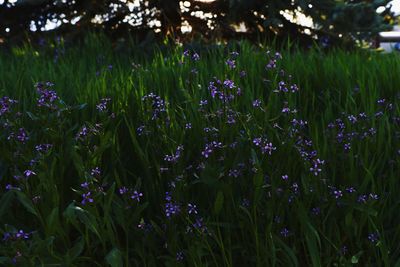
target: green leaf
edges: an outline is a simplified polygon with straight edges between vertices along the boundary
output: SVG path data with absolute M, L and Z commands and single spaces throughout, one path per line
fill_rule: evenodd
M 3 218 L 3 216 L 9 209 L 9 207 L 11 203 L 15 196 L 13 191 L 9 191 L 5 193 L 0 200 L 0 218 Z
M 357 258 L 359 257 L 353 256 L 352 255 L 351 262 L 353 264 L 357 264 L 359 259 Z
M 76 216 L 77 218 L 75 211 L 74 212 L 75 206 L 74 202 L 73 204 L 72 202 L 65 210 L 63 214 L 63 215 L 66 219 L 72 221 L 70 222 L 75 222 L 76 220 Z
M 92 214 L 85 210 L 79 207 L 75 206 L 75 211 L 77 214 L 79 220 L 95 234 L 97 235 L 100 240 L 102 240 L 102 237 L 99 232 L 98 228 L 98 224 L 95 216 L 92 215 Z
M 355 206 L 354 208 L 359 211 L 367 213 L 368 215 L 376 217 L 378 214 L 378 212 L 374 209 L 370 207 L 359 206 Z
M 68 255 L 71 261 L 75 260 L 83 251 L 84 247 L 84 239 L 81 237 L 79 237 L 74 246 L 69 250 L 68 251 Z
M 360 258 L 363 253 L 363 251 L 358 252 L 357 254 L 352 256 L 351 261 L 352 264 L 356 264 L 358 263 Z
M 119 267 L 123 266 L 123 261 L 122 254 L 119 249 L 115 248 L 114 248 L 107 254 L 106 259 L 107 262 L 110 266 L 115 267 Z
M 224 200 L 224 196 L 222 192 L 223 191 L 219 191 L 217 194 L 217 195 L 214 205 L 214 211 L 216 215 L 217 213 L 217 215 L 221 212 L 223 205 Z
M 47 232 L 48 230 L 51 235 L 56 229 L 57 229 L 60 224 L 59 221 L 59 208 L 57 207 L 53 209 L 46 219 L 47 228 Z
M 39 117 L 38 117 L 34 114 L 28 111 L 27 113 L 26 111 L 26 113 L 30 119 L 32 119 L 34 121 L 39 120 Z
M 22 205 L 31 213 L 36 216 L 38 216 L 38 214 L 34 207 L 32 203 L 32 200 L 27 197 L 24 193 L 19 191 L 15 191 L 17 196 L 17 198 Z

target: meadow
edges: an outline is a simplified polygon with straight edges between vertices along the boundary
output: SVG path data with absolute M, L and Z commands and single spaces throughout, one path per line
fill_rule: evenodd
M 364 51 L 323 50 L 313 47 L 305 51 L 290 45 L 280 47 L 239 42 L 228 45 L 171 47 L 157 49 L 130 44 L 126 49 L 117 49 L 104 37 L 92 35 L 81 44 L 64 44 L 62 40 L 50 41 L 34 47 L 28 45 L 0 52 L 0 265 L 9 266 L 344 266 L 400 266 L 399 166 L 400 162 L 400 55 Z

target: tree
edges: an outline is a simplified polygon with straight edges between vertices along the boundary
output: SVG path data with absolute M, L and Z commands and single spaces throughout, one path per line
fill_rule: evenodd
M 5 1 L 0 6 L 0 38 L 10 41 L 22 40 L 27 36 L 34 36 L 46 31 L 46 26 L 51 22 L 57 26 L 53 31 L 59 34 L 75 34 L 91 29 L 101 29 L 115 37 L 129 32 L 142 38 L 150 32 L 154 32 L 163 38 L 170 35 L 174 38 L 187 39 L 198 35 L 206 39 L 244 37 L 249 38 L 281 36 L 296 39 L 300 38 L 339 39 L 353 42 L 357 40 L 369 40 L 380 31 L 388 29 L 388 20 L 391 16 L 388 4 L 389 0 L 273 0 L 266 1 L 260 0 L 217 0 L 211 1 L 191 0 L 187 1 L 169 0 L 53 0 L 19 0 L 15 2 Z M 294 19 L 297 15 L 304 15 L 312 19 L 313 27 L 298 24 Z M 182 25 L 189 25 L 192 29 L 191 33 L 187 34 L 182 33 Z M 380 6 L 385 6 L 386 10 L 379 15 L 375 10 Z M 243 31 L 236 30 L 238 25 L 247 30 Z

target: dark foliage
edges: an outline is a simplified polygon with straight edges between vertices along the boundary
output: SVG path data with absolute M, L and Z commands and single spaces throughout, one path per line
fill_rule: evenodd
M 254 40 L 259 38 L 266 39 L 276 37 L 288 37 L 299 40 L 306 40 L 319 39 L 321 43 L 334 42 L 338 40 L 352 43 L 357 40 L 370 40 L 377 32 L 387 29 L 391 16 L 388 7 L 382 14 L 377 14 L 376 9 L 380 6 L 386 6 L 389 0 L 272 0 L 268 1 L 258 0 L 222 0 L 206 1 L 150 0 L 146 1 L 112 0 L 21 0 L 15 1 L 5 0 L 0 6 L 0 37 L 3 41 L 15 43 L 31 36 L 40 36 L 44 31 L 44 25 L 50 21 L 58 23 L 58 27 L 52 31 L 57 35 L 65 35 L 72 38 L 90 30 L 100 29 L 114 37 L 118 37 L 131 33 L 140 41 L 157 36 L 161 38 L 170 37 L 184 41 L 198 37 L 207 40 L 239 38 L 243 37 Z M 309 28 L 290 21 L 284 16 L 283 11 L 294 14 L 300 12 L 313 19 L 315 27 Z M 192 26 L 192 32 L 183 34 L 181 30 L 184 24 Z M 246 31 L 237 31 L 239 25 Z M 37 31 L 31 32 L 32 27 Z

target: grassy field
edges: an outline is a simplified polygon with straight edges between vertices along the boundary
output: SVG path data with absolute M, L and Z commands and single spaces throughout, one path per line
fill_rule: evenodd
M 400 55 L 380 54 L 365 51 L 347 52 L 339 50 L 324 52 L 316 48 L 304 51 L 286 47 L 279 49 L 242 43 L 226 46 L 159 49 L 152 53 L 150 48 L 131 45 L 125 50 L 116 49 L 104 38 L 92 36 L 79 46 L 55 41 L 36 48 L 26 47 L 0 52 L 0 234 L 0 265 L 35 266 L 367 266 L 400 266 L 399 166 L 400 162 Z

